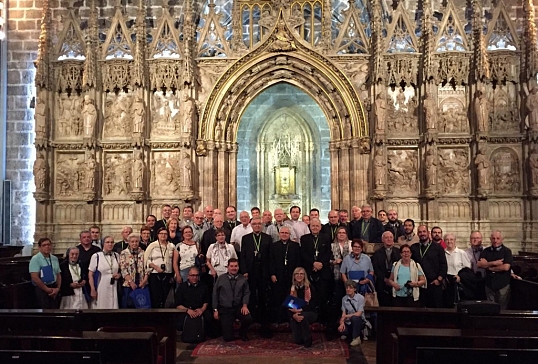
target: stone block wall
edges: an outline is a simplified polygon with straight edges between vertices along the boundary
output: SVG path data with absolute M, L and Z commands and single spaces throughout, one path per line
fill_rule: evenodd
M 31 107 L 32 99 L 35 95 L 34 79 L 35 75 L 35 69 L 33 63 L 37 56 L 43 0 L 11 0 L 7 2 L 8 7 L 7 42 L 7 71 L 8 75 L 7 98 L 7 105 L 6 178 L 12 181 L 12 231 L 11 244 L 22 245 L 33 243 L 33 235 L 35 227 L 35 201 L 32 194 L 35 189 L 32 168 L 35 157 L 34 140 L 34 113 Z

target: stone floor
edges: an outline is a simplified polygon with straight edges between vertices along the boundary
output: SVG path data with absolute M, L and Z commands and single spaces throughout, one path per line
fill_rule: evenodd
M 376 345 L 375 341 L 366 341 L 361 344 L 361 346 L 350 348 L 350 356 L 348 359 L 340 358 L 325 358 L 315 359 L 309 358 L 279 357 L 252 357 L 240 356 L 218 357 L 218 364 L 272 364 L 284 361 L 288 364 L 376 364 L 375 356 L 376 354 Z M 176 364 L 214 364 L 216 357 L 195 357 L 190 356 L 196 345 L 177 342 L 177 357 Z

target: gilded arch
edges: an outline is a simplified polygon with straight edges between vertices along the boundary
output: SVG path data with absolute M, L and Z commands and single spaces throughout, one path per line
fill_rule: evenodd
M 296 86 L 316 100 L 325 114 L 330 126 L 332 141 L 357 139 L 367 137 L 369 133 L 368 124 L 362 104 L 350 80 L 334 63 L 317 52 L 301 39 L 297 38 L 284 20 L 281 10 L 278 19 L 272 32 L 260 46 L 233 64 L 217 81 L 212 90 L 200 119 L 198 138 L 198 153 L 203 155 L 204 145 L 207 141 L 236 143 L 237 124 L 250 101 L 271 85 L 281 82 L 287 82 Z M 224 133 L 215 133 L 218 122 Z

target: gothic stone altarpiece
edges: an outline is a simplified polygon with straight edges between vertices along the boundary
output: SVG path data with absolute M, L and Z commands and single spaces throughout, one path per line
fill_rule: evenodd
M 442 226 L 445 231 L 455 232 L 464 243 L 471 229 L 504 231 L 508 245 L 516 249 L 538 249 L 538 132 L 537 43 L 532 0 L 426 0 L 410 1 L 368 0 L 284 0 L 130 1 L 108 0 L 63 1 L 54 9 L 44 0 L 42 25 L 36 67 L 37 100 L 35 114 L 37 158 L 34 167 L 37 207 L 36 237 L 51 236 L 60 252 L 75 240 L 79 230 L 97 222 L 106 233 L 117 233 L 125 223 L 140 226 L 148 213 L 159 215 L 162 203 L 226 206 L 237 201 L 237 131 L 245 108 L 266 88 L 282 82 L 296 86 L 315 100 L 323 112 L 330 130 L 330 199 L 333 208 L 346 208 L 369 201 L 378 209 L 396 208 L 400 216 Z M 293 158 L 307 158 L 316 146 L 283 123 L 266 142 L 264 162 L 271 178 L 257 180 L 271 197 L 269 209 L 299 201 L 305 209 L 315 204 L 299 186 L 310 178 L 296 171 Z

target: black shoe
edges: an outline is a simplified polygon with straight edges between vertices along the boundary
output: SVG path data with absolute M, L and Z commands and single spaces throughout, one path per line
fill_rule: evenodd
M 250 340 L 249 339 L 247 333 L 244 333 L 240 335 L 241 339 L 241 340 L 246 342 Z
M 312 339 L 310 338 L 306 340 L 305 339 L 304 347 L 306 348 L 310 348 L 312 345 Z

